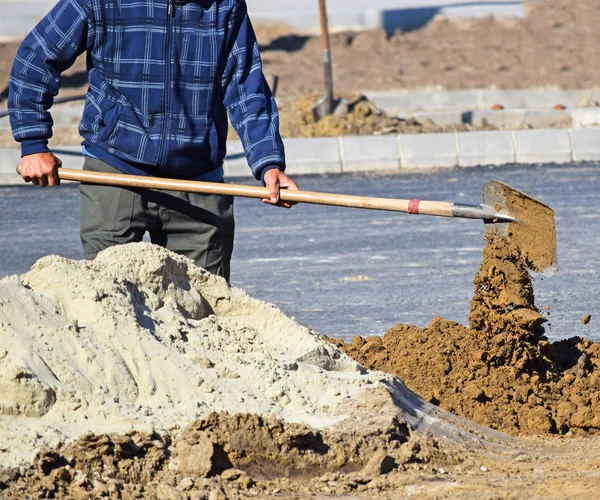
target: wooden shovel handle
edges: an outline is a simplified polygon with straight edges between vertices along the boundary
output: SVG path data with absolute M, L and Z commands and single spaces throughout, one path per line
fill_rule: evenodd
M 91 184 L 98 184 L 130 188 L 136 188 L 157 189 L 221 195 L 228 195 L 261 199 L 269 199 L 269 189 L 262 187 L 224 183 L 184 180 L 144 176 L 76 170 L 65 168 L 58 169 L 60 179 Z M 452 211 L 453 203 L 448 202 L 382 198 L 330 193 L 303 191 L 296 191 L 281 189 L 280 198 L 284 201 L 376 210 L 381 210 L 447 217 L 452 217 Z
M 330 42 L 328 24 L 328 20 L 326 4 L 326 0 L 319 0 L 319 7 L 320 19 L 321 31 L 322 51 L 330 51 Z
M 322 49 L 322 57 L 324 66 L 325 92 L 324 99 L 326 107 L 326 115 L 332 114 L 334 110 L 333 79 L 333 72 L 331 54 L 331 49 L 326 4 L 326 0 L 319 0 L 319 5 L 321 29 Z

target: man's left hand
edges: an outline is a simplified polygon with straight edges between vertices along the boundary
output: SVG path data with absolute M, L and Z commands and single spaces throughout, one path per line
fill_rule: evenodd
M 264 175 L 264 182 L 269 191 L 270 198 L 261 200 L 264 203 L 285 208 L 290 208 L 296 203 L 290 202 L 282 201 L 280 197 L 280 189 L 299 190 L 299 188 L 295 182 L 283 172 L 276 168 L 267 171 Z

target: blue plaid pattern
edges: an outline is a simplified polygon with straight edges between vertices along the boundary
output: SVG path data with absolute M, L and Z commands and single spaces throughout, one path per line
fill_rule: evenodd
M 47 143 L 52 134 L 52 118 L 48 111 L 60 86 L 62 72 L 70 67 L 79 55 L 86 51 L 89 83 L 83 116 L 79 128 L 87 151 L 124 172 L 188 178 L 197 178 L 222 166 L 226 151 L 227 115 L 242 141 L 250 167 L 257 180 L 270 168 L 285 169 L 284 147 L 280 136 L 277 107 L 263 75 L 258 45 L 248 14 L 245 0 L 61 0 L 25 39 L 18 52 L 10 77 L 9 108 L 14 138 L 21 143 L 23 155 L 48 151 Z

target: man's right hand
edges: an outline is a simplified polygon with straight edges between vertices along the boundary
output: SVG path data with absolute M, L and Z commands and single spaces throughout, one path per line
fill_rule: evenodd
M 17 169 L 17 173 L 21 175 L 25 182 L 31 182 L 36 185 L 44 186 L 56 186 L 60 184 L 60 181 L 57 170 L 62 164 L 61 160 L 50 152 L 46 152 L 28 155 L 23 157 Z

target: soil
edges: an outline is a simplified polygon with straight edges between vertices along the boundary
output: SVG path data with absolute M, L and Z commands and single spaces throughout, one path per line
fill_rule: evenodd
M 412 433 L 401 423 L 392 421 L 379 433 L 347 432 L 333 435 L 305 427 L 247 414 L 234 415 L 215 413 L 191 423 L 177 439 L 157 433 L 130 432 L 126 434 L 86 435 L 69 445 L 40 451 L 31 466 L 0 470 L 0 498 L 20 499 L 41 498 L 93 499 L 103 497 L 128 499 L 139 498 L 214 499 L 269 498 L 298 499 L 321 498 L 391 499 L 416 496 L 420 498 L 522 498 L 526 494 L 538 498 L 589 498 L 589 492 L 600 479 L 600 440 L 595 438 L 560 440 L 513 440 L 494 452 L 452 447 L 448 443 Z
M 231 489 L 249 490 L 258 481 L 264 485 L 282 478 L 305 479 L 342 471 L 364 480 L 365 472 L 373 476 L 381 475 L 410 462 L 428 460 L 434 456 L 448 464 L 456 464 L 462 461 L 452 454 L 436 453 L 434 442 L 412 436 L 404 422 L 390 417 L 387 426 L 370 431 L 350 429 L 335 433 L 315 430 L 304 425 L 285 423 L 279 419 L 249 414 L 232 414 L 214 413 L 193 422 L 175 439 L 166 434 L 133 432 L 125 435 L 86 435 L 65 447 L 40 452 L 25 473 L 12 469 L 5 469 L 0 479 L 0 489 L 11 498 L 29 498 L 32 493 L 39 497 L 54 496 L 84 498 L 96 498 L 104 493 L 117 494 L 125 498 L 149 497 L 154 498 L 170 497 L 167 492 L 191 490 L 194 483 L 206 484 L 205 478 L 212 478 L 212 489 L 223 483 L 230 483 Z M 188 493 L 194 498 L 204 498 L 196 491 Z M 188 488 L 181 483 L 188 477 Z M 369 407 L 373 416 L 375 407 Z
M 283 137 L 330 137 L 354 135 L 415 134 L 424 133 L 435 133 L 455 131 L 484 130 L 492 130 L 496 128 L 488 124 L 484 127 L 476 127 L 466 124 L 460 124 L 443 127 L 435 124 L 430 120 L 403 119 L 390 116 L 378 108 L 365 96 L 358 94 L 345 94 L 340 96 L 348 102 L 348 115 L 330 115 L 316 122 L 313 116 L 312 109 L 322 96 L 309 93 L 296 98 L 279 101 L 280 121 L 280 130 Z
M 491 87 L 510 89 L 554 86 L 567 89 L 594 88 L 600 79 L 597 55 L 600 37 L 597 27 L 600 22 L 600 11 L 595 0 L 549 0 L 539 1 L 525 0 L 529 15 L 522 19 L 503 19 L 490 17 L 476 20 L 435 20 L 422 29 L 390 36 L 380 30 L 335 33 L 331 36 L 335 88 L 341 92 L 388 90 L 393 88 L 416 89 L 433 86 L 449 89 Z M 260 39 L 266 72 L 280 77 L 279 94 L 284 96 L 323 91 L 324 86 L 319 37 L 298 33 L 285 36 L 267 30 Z
M 515 435 L 561 434 L 570 436 L 597 433 L 600 429 L 600 344 L 578 337 L 551 343 L 543 336 L 545 317 L 535 306 L 533 288 L 527 262 L 510 235 L 504 237 L 493 231 L 488 233 L 481 266 L 475 280 L 468 327 L 436 316 L 426 329 L 399 323 L 381 337 L 366 338 L 356 337 L 348 344 L 338 340 L 334 343 L 367 368 L 385 371 L 400 376 L 410 388 L 422 397 L 444 409 L 489 427 Z
M 556 235 L 554 217 L 554 211 L 543 203 L 499 181 L 491 180 L 484 187 L 484 204 L 492 206 L 496 212 L 510 215 L 520 222 L 516 224 L 496 223 L 486 225 L 488 230 L 495 228 L 506 236 L 506 243 L 511 246 L 514 251 L 526 267 L 540 274 L 552 275 L 558 268 L 558 261 Z

